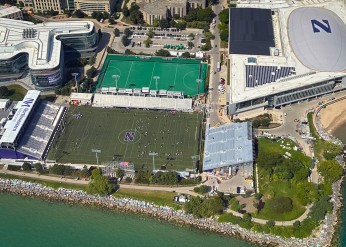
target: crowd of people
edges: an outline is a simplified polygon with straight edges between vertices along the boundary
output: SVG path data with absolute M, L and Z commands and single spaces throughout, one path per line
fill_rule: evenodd
M 215 219 L 197 219 L 181 210 L 176 210 L 167 206 L 159 206 L 148 202 L 127 198 L 118 198 L 111 196 L 107 196 L 91 195 L 81 190 L 75 190 L 62 188 L 54 189 L 37 183 L 27 182 L 15 179 L 4 179 L 0 178 L 0 191 L 10 192 L 27 196 L 33 196 L 42 197 L 49 200 L 55 200 L 88 205 L 92 205 L 111 209 L 143 214 L 166 220 L 180 224 L 192 226 L 202 229 L 225 234 L 231 236 L 237 236 L 252 242 L 259 244 L 287 247 L 292 246 L 306 247 L 309 246 L 325 246 L 330 242 L 332 233 L 330 230 L 337 219 L 335 211 L 328 217 L 322 226 L 323 230 L 319 236 L 303 239 L 297 239 L 293 238 L 287 239 L 279 238 L 269 234 L 258 233 L 238 227 L 240 226 L 227 223 L 220 223 Z M 340 206 L 339 194 L 334 194 L 334 202 Z M 339 184 L 334 186 L 341 186 Z

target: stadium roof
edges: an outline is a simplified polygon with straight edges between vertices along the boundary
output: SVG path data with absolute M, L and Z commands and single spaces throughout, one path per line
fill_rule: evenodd
M 205 142 L 204 159 L 203 170 L 209 170 L 222 167 L 225 167 L 247 163 L 252 163 L 254 155 L 253 153 L 252 132 L 252 127 L 250 122 L 243 122 L 241 123 L 234 123 L 222 125 L 218 127 L 208 128 L 206 131 Z
M 243 8 L 230 8 L 230 22 L 229 43 L 230 41 L 229 52 L 231 54 L 263 55 L 270 55 L 270 47 L 275 47 L 271 10 L 269 9 Z
M 346 27 L 342 20 L 333 12 L 327 9 L 312 7 L 306 7 L 293 10 L 288 19 L 288 34 L 292 49 L 297 57 L 305 66 L 318 71 L 342 71 L 346 69 Z
M 94 23 L 90 21 L 80 21 L 48 22 L 37 24 L 31 22 L 2 18 L 0 18 L 0 47 L 1 59 L 8 59 L 20 53 L 29 53 L 29 59 L 28 66 L 32 69 L 51 69 L 56 67 L 60 64 L 61 41 L 56 38 L 60 35 L 69 34 L 76 34 L 87 33 L 94 29 Z
M 40 91 L 34 90 L 29 90 L 23 100 L 23 101 L 18 102 L 18 108 L 14 115 L 12 119 L 6 122 L 5 127 L 4 126 L 5 131 L 3 135 L 0 140 L 0 143 L 14 143 L 23 126 L 31 112 L 33 108 L 33 107 L 38 99 L 40 94 Z
M 230 79 L 231 83 L 230 90 L 230 103 L 237 103 L 268 96 L 311 85 L 321 82 L 331 81 L 346 75 L 346 71 L 317 71 L 307 67 L 297 58 L 291 47 L 287 28 L 289 16 L 297 8 L 291 7 L 278 9 L 277 21 L 274 22 L 274 30 L 279 30 L 279 35 L 275 35 L 275 37 L 278 41 L 280 52 L 279 56 L 261 56 L 255 55 L 251 56 L 247 55 L 231 54 Z M 264 84 L 253 87 L 247 87 L 246 66 L 248 64 L 262 66 L 277 66 L 282 68 L 287 67 L 293 67 L 295 72 L 274 82 Z M 329 2 L 324 5 L 324 8 L 332 11 L 342 18 L 343 22 L 346 23 L 346 12 L 344 8 L 340 8 L 340 2 Z

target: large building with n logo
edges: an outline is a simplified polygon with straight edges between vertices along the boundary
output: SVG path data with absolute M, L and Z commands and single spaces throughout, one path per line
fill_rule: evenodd
M 29 90 L 23 100 L 11 105 L 7 111 L 7 116 L 2 118 L 0 124 L 0 159 L 40 160 L 44 160 L 58 131 L 63 127 L 62 121 L 66 113 L 66 107 L 57 105 L 52 103 L 40 100 L 40 91 L 34 90 Z
M 346 9 L 344 1 L 325 2 L 317 7 L 301 6 L 266 9 L 262 8 L 238 8 L 230 10 L 230 34 L 229 38 L 230 68 L 230 98 L 229 110 L 230 114 L 235 116 L 240 113 L 259 109 L 278 108 L 289 104 L 306 100 L 327 94 L 346 89 Z

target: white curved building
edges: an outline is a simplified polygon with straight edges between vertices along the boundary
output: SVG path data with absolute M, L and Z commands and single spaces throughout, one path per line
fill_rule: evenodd
M 346 7 L 343 1 L 334 1 L 312 6 L 296 6 L 271 9 L 260 9 L 254 8 L 250 9 L 242 8 L 231 9 L 230 20 L 230 40 L 238 40 L 238 46 L 231 42 L 230 48 L 230 80 L 229 113 L 235 116 L 240 113 L 262 108 L 278 108 L 286 105 L 346 89 Z M 236 14 L 241 17 L 236 19 Z M 264 19 L 262 11 L 266 15 Z M 244 19 L 244 13 L 248 14 Z
M 39 24 L 34 24 L 30 22 L 5 19 L 0 17 L 0 80 L 18 79 L 30 73 L 32 81 L 37 89 L 45 89 L 60 86 L 64 78 L 64 62 L 65 58 L 74 57 L 89 57 L 95 54 L 98 41 L 98 35 L 95 31 L 94 24 L 89 21 L 48 22 Z

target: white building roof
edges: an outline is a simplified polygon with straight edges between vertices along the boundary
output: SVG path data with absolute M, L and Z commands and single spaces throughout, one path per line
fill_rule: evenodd
M 346 69 L 346 26 L 340 17 L 330 10 L 315 7 L 296 8 L 290 15 L 288 21 L 288 32 L 291 45 L 294 52 L 297 57 L 305 66 L 315 70 L 324 71 L 342 71 Z
M 281 49 L 280 52 L 280 56 L 261 56 L 239 55 L 230 54 L 230 103 L 237 103 L 287 91 L 301 87 L 315 84 L 319 82 L 328 81 L 339 77 L 346 76 L 346 71 L 334 72 L 336 71 L 325 71 L 315 70 L 306 66 L 295 56 L 289 38 L 287 27 L 287 23 L 290 15 L 296 7 L 286 8 L 278 9 L 279 18 L 275 24 L 274 22 L 274 29 L 279 30 L 275 35 Z M 247 59 L 251 57 L 256 58 L 257 63 L 253 65 L 264 66 L 294 67 L 294 74 L 278 79 L 277 81 L 268 83 L 253 87 L 246 87 L 246 65 L 251 64 Z M 324 7 L 331 10 L 340 17 L 345 24 L 346 19 L 345 10 L 340 7 L 340 3 L 329 2 Z M 346 45 L 342 49 L 346 50 Z
M 11 100 L 8 99 L 0 99 L 0 109 L 2 109 L 6 108 L 7 103 Z
M 15 6 L 0 6 L 0 17 L 7 16 L 14 13 L 21 12 L 21 10 Z
M 23 100 L 24 101 L 18 102 L 18 108 L 12 119 L 7 122 L 4 127 L 5 131 L 3 135 L 0 140 L 0 143 L 11 143 L 15 142 L 16 139 L 22 128 L 34 106 L 39 97 L 40 93 L 40 91 L 34 90 L 29 90 Z
M 0 49 L 1 59 L 8 59 L 20 53 L 25 52 L 29 54 L 29 60 L 28 65 L 30 69 L 51 69 L 56 67 L 60 64 L 61 41 L 57 39 L 57 36 L 64 34 L 76 34 L 76 36 L 81 33 L 88 33 L 95 27 L 92 21 L 81 21 L 47 22 L 38 24 L 34 24 L 30 22 L 3 18 L 0 18 Z M 26 30 L 31 30 L 36 31 L 32 38 L 23 38 L 23 35 Z
M 240 123 L 233 123 L 222 125 L 218 127 L 207 128 L 206 132 L 205 141 L 204 159 L 203 170 L 209 170 L 222 167 L 226 167 L 236 165 L 247 163 L 252 163 L 254 155 L 253 153 L 252 130 L 251 123 L 245 122 Z
M 91 100 L 93 95 L 92 93 L 78 93 L 72 92 L 70 96 L 70 99 L 73 100 Z

